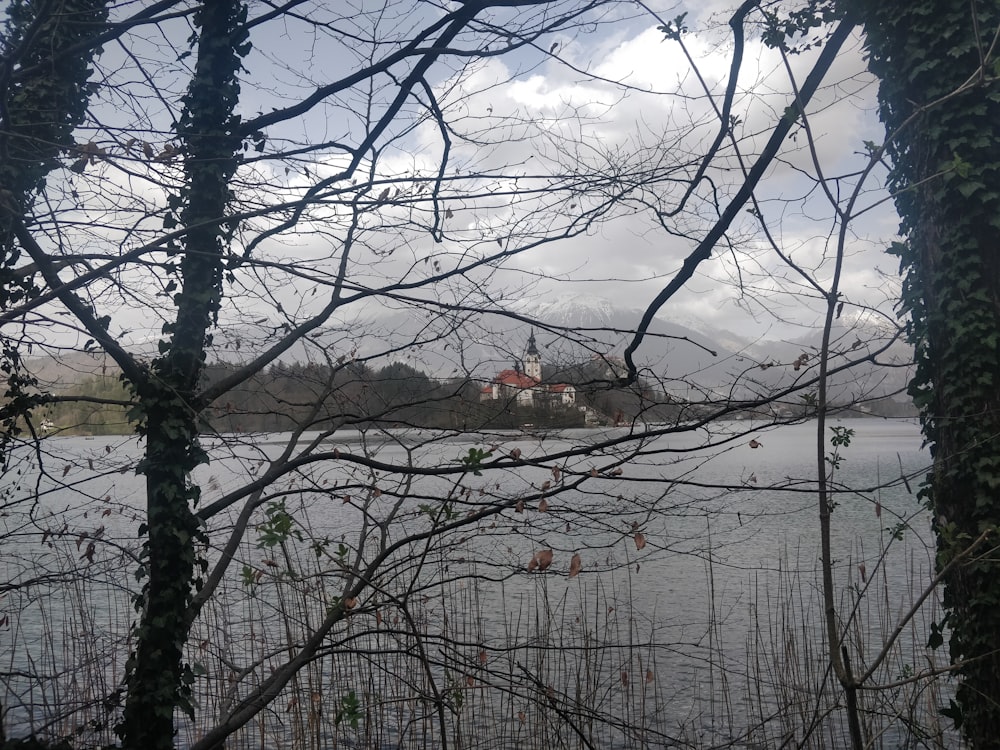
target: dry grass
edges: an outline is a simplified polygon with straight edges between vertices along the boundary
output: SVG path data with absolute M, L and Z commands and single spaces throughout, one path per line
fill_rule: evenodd
M 322 651 L 256 719 L 229 739 L 226 748 L 509 748 L 543 750 L 551 748 L 774 747 L 831 748 L 846 745 L 841 700 L 824 662 L 818 593 L 811 577 L 782 572 L 776 580 L 749 580 L 743 615 L 726 608 L 714 588 L 712 564 L 704 568 L 709 622 L 677 629 L 682 613 L 650 613 L 634 604 L 630 568 L 623 567 L 567 582 L 562 576 L 516 574 L 487 578 L 480 562 L 454 563 L 456 546 L 449 546 L 425 556 L 420 586 L 382 594 L 356 608 Z M 116 685 L 127 653 L 131 608 L 128 589 L 122 586 L 129 556 L 99 555 L 93 564 L 80 566 L 74 538 L 54 539 L 45 566 L 71 573 L 8 593 L 5 606 L 10 617 L 4 699 L 8 731 L 15 735 L 32 729 L 53 736 L 73 736 L 80 746 L 112 743 Z M 257 681 L 291 654 L 339 594 L 340 579 L 303 543 L 287 543 L 256 584 L 229 581 L 204 610 L 194 628 L 189 656 L 196 669 L 197 722 L 181 721 L 180 746 L 187 745 L 227 712 Z M 875 681 L 900 685 L 863 692 L 864 726 L 872 747 L 954 747 L 956 739 L 943 733 L 935 708 L 943 703 L 939 679 L 901 681 L 929 664 L 934 655 L 922 648 L 923 621 L 914 621 Z M 878 568 L 863 588 L 856 580 L 843 581 L 842 609 L 855 612 L 848 624 L 852 660 L 859 669 L 895 621 L 905 600 Z M 922 572 L 914 557 L 908 598 L 915 598 Z M 745 637 L 745 649 L 732 650 L 733 637 Z M 247 560 L 260 551 L 247 546 Z

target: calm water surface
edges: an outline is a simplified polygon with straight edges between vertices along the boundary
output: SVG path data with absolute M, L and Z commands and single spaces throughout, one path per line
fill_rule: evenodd
M 768 670 L 783 668 L 774 652 L 790 625 L 800 638 L 820 638 L 815 425 L 808 423 L 755 432 L 747 422 L 714 427 L 715 447 L 705 449 L 706 434 L 663 436 L 639 445 L 620 476 L 591 479 L 581 489 L 554 497 L 546 513 L 508 511 L 466 535 L 459 549 L 432 554 L 438 575 L 478 574 L 473 591 L 460 581 L 446 589 L 470 610 L 452 614 L 480 641 L 554 636 L 550 629 L 526 627 L 542 605 L 566 630 L 558 637 L 585 636 L 590 627 L 644 650 L 633 662 L 602 664 L 611 684 L 631 669 L 653 681 L 662 725 L 702 724 L 700 731 L 720 736 L 716 712 L 705 709 L 721 678 L 760 682 L 760 650 L 771 652 Z M 840 602 L 847 618 L 862 591 L 877 590 L 881 609 L 857 608 L 852 622 L 874 646 L 931 576 L 929 523 L 913 495 L 928 461 L 916 423 L 857 418 L 831 424 L 855 431 L 831 478 L 836 488 L 833 532 Z M 20 474 L 3 478 L 14 499 L 4 519 L 7 538 L 0 563 L 5 581 L 22 582 L 71 563 L 86 571 L 88 546 L 96 540 L 98 558 L 112 550 L 133 549 L 143 502 L 143 483 L 132 471 L 141 451 L 134 438 L 52 438 L 43 442 L 43 472 L 26 456 Z M 56 631 L 93 630 L 109 649 L 131 619 L 127 596 L 137 585 L 125 575 L 97 578 L 84 607 L 91 621 L 33 595 L 44 583 L 20 588 L 2 602 L 16 626 L 6 629 L 9 672 L 37 667 Z M 283 483 L 286 501 L 317 539 L 343 540 L 356 549 L 362 524 L 360 479 L 335 465 Z M 386 494 L 365 500 L 369 520 L 400 519 L 384 531 L 391 540 L 419 529 L 424 520 L 414 507 L 447 497 L 451 480 L 432 476 L 404 484 L 376 471 L 366 481 Z M 235 451 L 208 439 L 212 462 L 196 475 L 207 504 L 259 473 L 285 446 L 282 435 L 255 436 Z M 420 448 L 421 465 L 445 465 L 474 448 L 500 442 L 502 453 L 519 449 L 527 459 L 573 446 L 578 440 L 622 437 L 626 432 L 575 431 L 548 436 L 456 436 Z M 470 504 L 483 493 L 529 494 L 552 478 L 550 461 L 546 465 L 465 478 Z M 398 433 L 387 438 L 339 432 L 325 450 L 364 452 L 385 463 L 405 463 L 421 433 Z M 8 679 L 9 726 L 27 721 L 29 692 L 15 676 Z M 605 470 L 615 453 L 567 460 L 560 465 L 571 474 Z M 523 570 L 537 549 L 553 549 L 552 568 L 529 577 Z M 745 717 L 753 711 L 750 691 L 730 688 L 736 697 L 722 713 Z M 229 654 L 240 655 L 239 616 L 224 627 Z M 412 571 L 403 570 L 379 583 L 388 590 L 413 586 Z M 222 540 L 237 508 L 213 521 L 213 539 Z M 908 634 L 898 670 L 919 658 L 913 636 Z M 244 560 L 260 568 L 261 550 L 251 543 L 241 547 Z M 71 529 L 72 545 L 45 545 L 60 530 Z M 246 591 L 234 584 L 226 595 L 237 608 Z M 570 558 L 581 555 L 582 574 L 568 578 Z

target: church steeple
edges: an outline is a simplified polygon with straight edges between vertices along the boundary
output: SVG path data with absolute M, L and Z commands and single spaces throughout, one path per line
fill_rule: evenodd
M 529 336 L 527 345 L 526 354 L 530 356 L 531 355 L 539 356 L 534 335 L 533 328 Z
M 529 337 L 525 354 L 524 366 L 526 375 L 538 381 L 541 381 L 541 358 L 537 347 L 535 338 L 533 328 Z

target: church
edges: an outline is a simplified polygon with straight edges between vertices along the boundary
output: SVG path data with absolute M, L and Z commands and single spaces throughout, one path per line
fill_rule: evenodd
M 480 390 L 480 401 L 500 400 L 515 401 L 518 406 L 537 407 L 556 404 L 564 406 L 573 406 L 576 401 L 576 392 L 573 385 L 561 383 L 546 384 L 542 382 L 541 356 L 538 350 L 533 329 L 527 343 L 523 363 L 515 362 L 514 369 L 504 369 Z

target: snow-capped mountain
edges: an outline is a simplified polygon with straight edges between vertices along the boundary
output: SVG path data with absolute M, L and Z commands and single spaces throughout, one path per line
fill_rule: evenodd
M 634 312 L 641 316 L 641 311 L 622 311 L 617 309 L 611 301 L 601 297 L 570 294 L 562 294 L 551 300 L 534 300 L 521 303 L 514 307 L 517 311 L 554 326 L 583 327 L 609 327 L 614 319 L 622 312 Z

